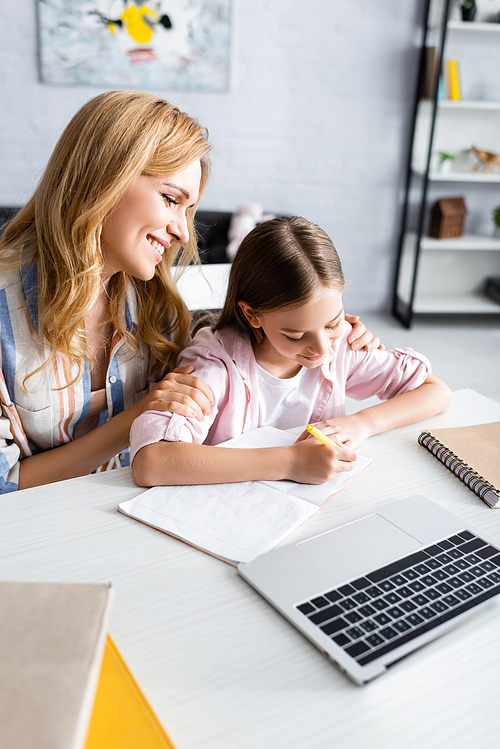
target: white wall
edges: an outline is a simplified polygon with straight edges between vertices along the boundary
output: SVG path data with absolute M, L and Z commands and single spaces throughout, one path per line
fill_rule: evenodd
M 157 91 L 198 118 L 208 128 L 214 145 L 212 181 L 201 205 L 206 208 L 232 210 L 245 201 L 260 201 L 267 211 L 303 215 L 321 225 L 330 235 L 339 250 L 348 282 L 347 309 L 357 311 L 385 309 L 389 303 L 400 216 L 399 205 L 414 88 L 421 5 L 417 0 L 233 0 L 233 57 L 231 91 L 221 94 Z M 62 129 L 81 104 L 102 90 L 88 87 L 53 87 L 39 83 L 37 65 L 36 1 L 32 0 L 0 1 L 0 205 L 19 205 L 29 196 Z

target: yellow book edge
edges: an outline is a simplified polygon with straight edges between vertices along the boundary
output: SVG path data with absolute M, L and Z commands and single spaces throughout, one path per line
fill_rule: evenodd
M 108 634 L 106 642 L 101 671 L 87 737 L 84 749 L 148 749 L 175 749 L 111 638 Z
M 460 81 L 457 61 L 451 58 L 448 62 L 449 82 L 449 86 L 450 100 L 457 101 L 461 101 L 461 96 Z

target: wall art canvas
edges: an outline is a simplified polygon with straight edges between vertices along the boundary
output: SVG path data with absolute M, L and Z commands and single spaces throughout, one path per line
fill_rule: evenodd
M 132 88 L 155 88 L 191 91 L 226 91 L 229 85 L 231 10 L 231 0 L 97 0 L 38 0 L 38 11 L 41 77 L 43 82 L 54 85 L 81 85 Z

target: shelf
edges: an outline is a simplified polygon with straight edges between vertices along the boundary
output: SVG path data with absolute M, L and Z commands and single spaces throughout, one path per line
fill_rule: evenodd
M 496 33 L 500 32 L 500 23 L 496 22 L 471 22 L 453 21 L 449 21 L 447 25 L 448 30 L 459 31 L 470 31 L 480 33 L 491 32 Z
M 450 172 L 445 174 L 430 172 L 427 178 L 431 181 L 442 182 L 459 182 L 488 183 L 500 183 L 500 172 L 483 173 L 479 172 Z M 424 173 L 419 170 L 415 170 L 417 174 L 423 175 Z
M 415 298 L 413 308 L 416 313 L 426 314 L 430 313 L 451 314 L 500 314 L 500 305 L 491 300 L 484 295 L 478 294 L 473 294 L 469 295 L 463 295 L 423 296 Z
M 500 315 L 500 305 L 486 295 L 486 280 L 500 275 L 500 237 L 493 234 L 491 207 L 497 203 L 500 184 L 500 164 L 490 164 L 486 173 L 473 147 L 500 154 L 500 96 L 498 86 L 498 46 L 500 30 L 500 14 L 492 16 L 492 12 L 500 11 L 500 0 L 490 4 L 496 6 L 479 13 L 476 22 L 463 22 L 453 0 L 430 0 L 426 5 L 421 52 L 422 76 L 426 91 L 433 90 L 436 74 L 436 51 L 442 59 L 456 58 L 463 62 L 468 77 L 464 91 L 466 98 L 460 100 L 421 98 L 422 86 L 416 86 L 412 139 L 409 155 L 410 176 L 406 184 L 392 312 L 407 327 L 411 326 L 414 313 L 425 314 L 469 314 Z M 421 236 L 417 244 L 416 225 L 427 226 L 431 207 L 438 196 L 463 194 L 468 202 L 470 196 L 472 220 L 469 224 L 485 234 L 470 233 L 449 239 Z M 440 164 L 439 152 L 454 154 L 453 163 Z M 434 48 L 434 61 L 427 52 Z M 447 48 L 447 35 L 451 40 L 451 48 Z M 445 23 L 451 12 L 453 20 Z
M 442 251 L 451 250 L 474 251 L 500 251 L 500 237 L 465 234 L 460 237 L 448 239 L 438 239 L 430 237 L 422 237 L 420 247 L 424 250 Z
M 438 105 L 439 109 L 462 110 L 464 111 L 475 110 L 500 111 L 500 101 L 474 100 L 461 100 L 457 101 L 446 99 L 442 99 L 438 101 Z
M 454 182 L 491 183 L 500 183 L 500 172 L 495 171 L 495 172 L 486 173 L 478 172 L 450 172 L 445 174 L 438 172 L 429 172 L 428 177 L 429 180 L 435 182 Z M 426 174 L 423 169 L 413 168 L 413 173 L 422 177 Z

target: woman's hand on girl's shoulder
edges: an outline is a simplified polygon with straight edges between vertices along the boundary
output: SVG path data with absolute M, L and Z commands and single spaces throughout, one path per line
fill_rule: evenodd
M 352 350 L 357 350 L 363 348 L 368 351 L 378 349 L 385 350 L 385 346 L 381 343 L 379 338 L 375 336 L 369 331 L 366 330 L 366 326 L 360 321 L 359 316 L 350 315 L 345 312 L 345 320 L 351 325 L 353 329 L 349 335 L 347 340 Z
M 191 374 L 194 369 L 193 365 L 179 367 L 170 372 L 145 396 L 139 401 L 140 413 L 148 410 L 169 411 L 173 413 L 202 421 L 210 413 L 213 402 L 213 393 L 203 380 Z

